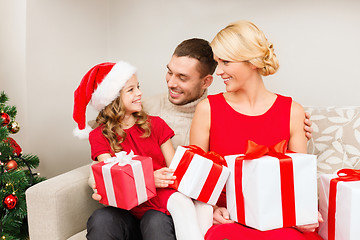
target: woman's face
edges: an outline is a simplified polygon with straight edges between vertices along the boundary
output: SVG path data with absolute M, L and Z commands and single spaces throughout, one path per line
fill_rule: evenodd
M 139 84 L 136 75 L 133 75 L 126 83 L 122 89 L 120 94 L 121 96 L 121 100 L 125 108 L 126 115 L 129 115 L 135 112 L 138 112 L 142 110 L 141 100 L 142 94 L 142 93 L 139 88 Z
M 224 81 L 224 83 L 226 86 L 226 91 L 230 92 L 239 90 L 250 78 L 254 73 L 255 70 L 256 72 L 256 67 L 255 67 L 251 64 L 247 62 L 242 61 L 242 62 L 229 61 L 221 59 L 216 56 L 214 56 L 215 61 L 217 61 L 218 65 L 216 70 L 216 74 L 221 77 Z

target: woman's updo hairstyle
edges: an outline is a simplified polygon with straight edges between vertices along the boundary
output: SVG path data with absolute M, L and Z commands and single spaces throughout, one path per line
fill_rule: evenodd
M 264 76 L 270 75 L 275 73 L 279 67 L 278 60 L 274 52 L 273 46 L 267 39 L 262 31 L 254 24 L 248 21 L 241 20 L 230 24 L 218 33 L 210 44 L 215 55 L 223 60 L 240 62 L 238 61 L 246 61 L 257 67 L 260 74 Z

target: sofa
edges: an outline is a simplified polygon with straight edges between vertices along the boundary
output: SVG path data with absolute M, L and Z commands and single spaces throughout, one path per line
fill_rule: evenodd
M 88 181 L 90 170 L 90 164 L 47 180 L 31 187 L 26 192 L 26 197 L 28 213 L 29 234 L 31 240 L 37 240 L 50 239 L 54 240 L 73 239 L 86 239 L 86 224 L 87 220 L 94 210 L 104 206 L 91 199 L 92 189 L 88 186 Z M 313 137 L 308 143 L 308 153 L 318 155 L 318 176 L 325 173 L 333 173 L 342 168 L 353 168 L 360 169 L 360 106 L 348 107 L 313 107 L 309 106 L 304 109 L 311 114 L 311 119 L 313 123 Z

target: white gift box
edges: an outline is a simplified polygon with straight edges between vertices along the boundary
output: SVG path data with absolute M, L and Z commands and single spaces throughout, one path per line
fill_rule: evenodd
M 243 161 L 242 180 L 242 189 L 244 198 L 245 220 L 245 225 L 264 231 L 284 227 L 283 220 L 282 198 L 281 189 L 280 168 L 279 159 L 269 156 L 264 156 L 257 159 Z M 294 189 L 296 224 L 297 226 L 302 225 L 316 223 L 318 219 L 317 179 L 316 155 L 293 153 L 285 154 L 292 158 L 293 166 Z M 235 221 L 238 221 L 237 216 L 237 210 L 235 190 L 235 176 L 234 174 L 235 160 L 239 155 L 225 156 L 229 168 L 231 172 L 226 185 L 227 208 L 230 213 L 230 218 Z
M 192 159 L 180 181 L 177 188 L 175 187 L 178 191 L 184 194 L 189 197 L 202 201 L 211 205 L 215 205 L 224 187 L 230 172 L 226 166 L 221 166 L 221 173 L 214 176 L 212 170 L 214 164 L 219 165 L 212 161 L 198 154 L 194 154 Z M 175 169 L 175 174 L 181 160 L 188 149 L 185 147 L 179 146 L 176 151 L 172 161 L 168 168 Z M 210 180 L 217 182 L 213 183 L 213 189 L 207 189 L 205 183 Z M 209 197 L 207 201 L 204 201 L 198 197 L 202 194 L 207 193 Z
M 360 239 L 360 181 L 355 181 L 343 182 L 341 181 L 337 183 L 336 200 L 335 225 L 335 240 L 356 240 Z M 319 208 L 323 218 L 324 222 L 320 224 L 319 230 L 319 234 L 324 240 L 328 240 L 328 216 L 329 196 L 329 192 L 330 180 L 334 178 L 339 177 L 335 174 L 325 174 L 320 177 L 319 200 Z

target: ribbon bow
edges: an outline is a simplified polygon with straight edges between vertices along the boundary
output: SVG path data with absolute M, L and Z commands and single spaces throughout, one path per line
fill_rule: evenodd
M 291 151 L 287 151 L 287 141 L 283 140 L 278 143 L 274 145 L 269 147 L 267 146 L 258 144 L 250 140 L 248 140 L 247 144 L 247 148 L 244 156 L 240 156 L 237 158 L 242 158 L 245 160 L 249 160 L 259 158 L 265 155 L 271 155 L 269 156 L 279 155 L 283 155 L 288 152 L 290 152 Z
M 360 181 L 360 170 L 350 169 L 342 169 L 337 172 L 338 177 L 336 178 L 331 179 L 330 184 L 329 196 L 328 217 L 328 239 L 330 240 L 334 240 L 335 238 L 335 221 L 336 205 L 336 201 L 337 183 L 341 181 L 347 182 L 350 181 Z
M 295 203 L 294 182 L 293 169 L 292 158 L 284 154 L 292 151 L 287 151 L 287 141 L 283 140 L 276 144 L 270 147 L 258 144 L 248 139 L 247 148 L 245 154 L 236 158 L 235 163 L 235 186 L 242 187 L 242 176 L 243 160 L 249 160 L 256 159 L 261 157 L 267 155 L 278 158 L 280 165 L 281 192 L 282 196 L 283 224 L 284 227 L 296 226 Z M 237 217 L 239 223 L 246 224 L 245 219 L 245 204 L 242 189 L 236 191 Z
M 112 163 L 120 165 L 118 166 L 123 166 L 129 164 L 133 161 L 135 161 L 131 159 L 135 156 L 132 150 L 127 155 L 126 151 L 123 151 L 115 153 L 115 157 L 112 157 L 105 160 L 104 161 L 105 164 Z
M 215 163 L 223 166 L 227 166 L 226 160 L 225 160 L 223 156 L 213 151 L 207 152 L 206 152 L 201 148 L 195 145 L 191 145 L 187 146 L 182 146 L 190 151 L 194 153 L 202 156 L 213 161 Z

